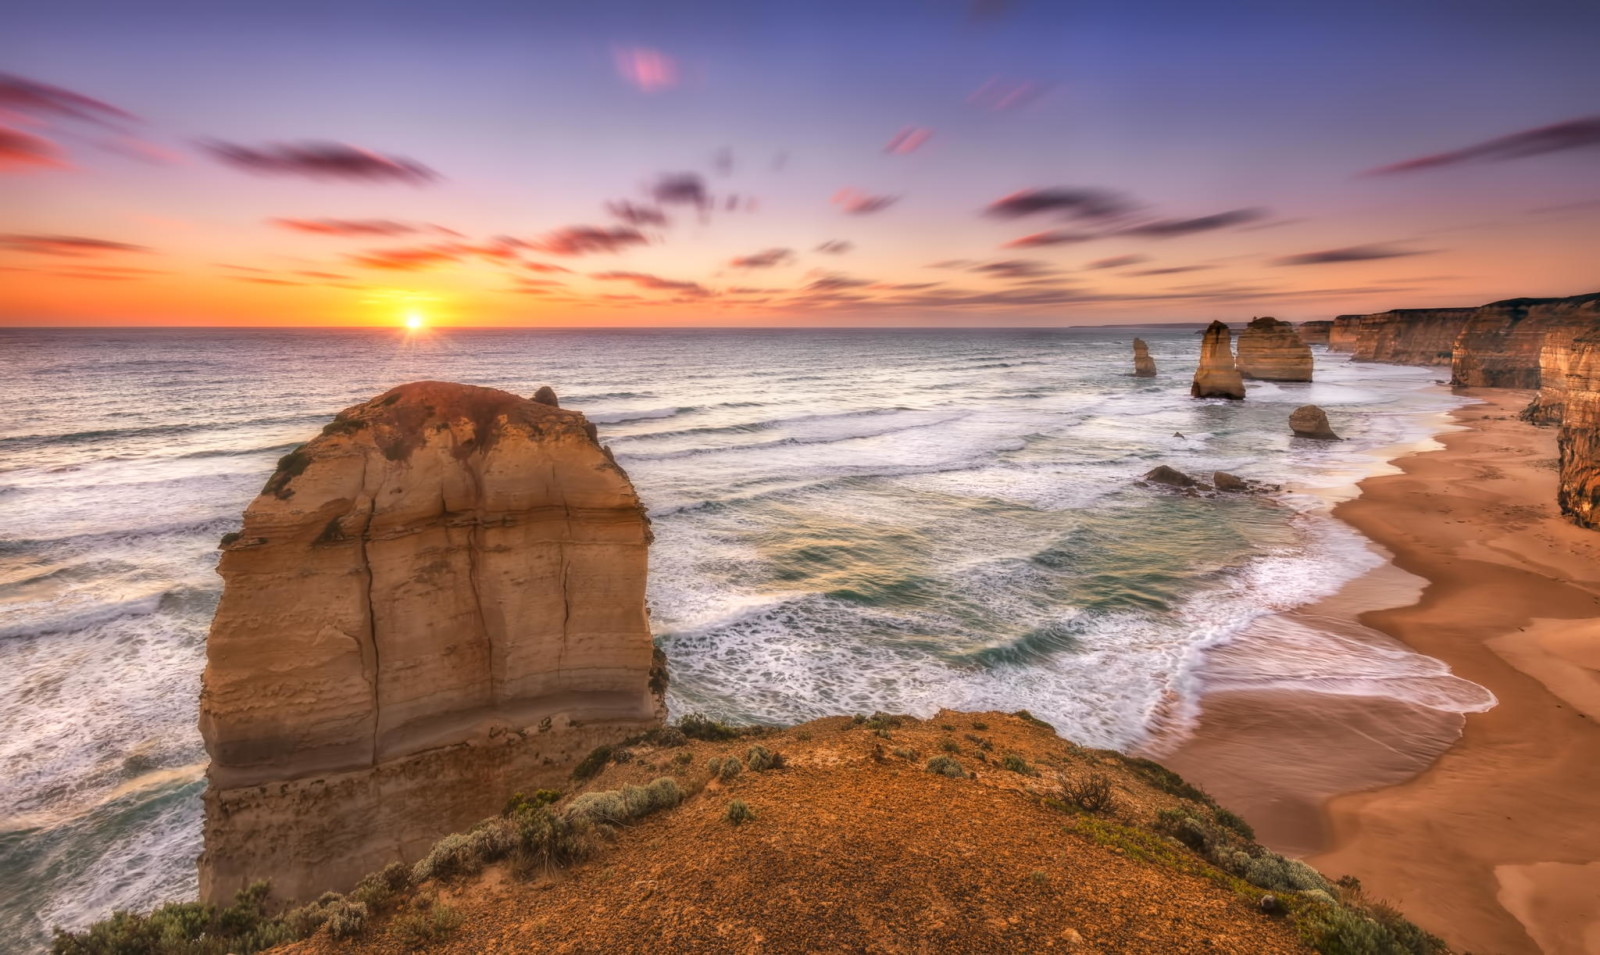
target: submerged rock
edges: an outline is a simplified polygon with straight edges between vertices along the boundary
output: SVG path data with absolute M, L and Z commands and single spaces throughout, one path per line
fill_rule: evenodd
M 1196 398 L 1218 397 L 1239 400 L 1245 398 L 1245 390 L 1240 373 L 1236 367 L 1231 345 L 1231 331 L 1227 325 L 1219 321 L 1213 321 L 1203 333 L 1200 362 L 1196 372 L 1190 395 Z
M 1239 338 L 1237 366 L 1244 377 L 1274 381 L 1311 381 L 1313 376 L 1313 358 L 1310 348 L 1295 332 L 1291 324 L 1269 317 L 1253 318 Z
M 1308 404 L 1298 408 L 1289 416 L 1289 424 L 1295 436 L 1324 440 L 1339 440 L 1339 436 L 1333 432 L 1325 412 L 1319 406 Z
M 650 527 L 635 490 L 580 414 L 495 389 L 420 381 L 343 411 L 316 437 L 289 455 L 246 511 L 240 536 L 224 547 L 219 569 L 225 585 L 208 639 L 199 723 L 210 758 L 200 875 L 201 898 L 222 901 L 253 879 L 271 879 L 274 895 L 295 900 L 342 889 L 389 862 L 415 859 L 438 837 L 496 813 L 510 791 L 558 784 L 582 755 L 661 722 L 665 673 L 653 647 L 644 601 Z
M 1157 377 L 1157 368 L 1149 353 L 1147 344 L 1141 339 L 1136 337 L 1133 341 L 1134 362 L 1135 368 L 1134 377 Z

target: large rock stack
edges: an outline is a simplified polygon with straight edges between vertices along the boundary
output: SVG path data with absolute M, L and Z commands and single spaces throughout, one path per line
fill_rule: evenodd
M 1313 360 L 1310 348 L 1294 331 L 1291 324 L 1269 317 L 1258 317 L 1251 320 L 1239 339 L 1237 365 L 1243 377 L 1261 380 L 1306 382 L 1312 380 Z
M 1148 378 L 1157 376 L 1157 368 L 1149 353 L 1147 344 L 1141 339 L 1136 337 L 1133 341 L 1134 363 L 1134 377 Z
M 1237 369 L 1231 345 L 1231 332 L 1227 324 L 1214 320 L 1204 333 L 1201 344 L 1201 357 L 1191 389 L 1191 396 L 1197 398 L 1209 398 L 1216 397 L 1241 400 L 1245 397 L 1245 389 L 1240 373 Z
M 510 792 L 557 783 L 586 752 L 660 723 L 665 676 L 652 644 L 644 602 L 649 526 L 635 491 L 581 414 L 500 391 L 434 381 L 400 387 L 339 414 L 317 437 L 287 456 L 247 511 L 241 532 L 226 539 L 219 568 L 225 588 L 208 639 L 200 725 L 210 757 L 200 877 L 202 899 L 221 901 L 252 879 L 270 878 L 276 896 L 301 899 L 344 888 L 390 861 L 413 859 L 439 837 L 497 812 Z

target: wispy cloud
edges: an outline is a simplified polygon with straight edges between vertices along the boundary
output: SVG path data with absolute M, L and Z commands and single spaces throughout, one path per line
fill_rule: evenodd
M 1432 250 L 1408 250 L 1381 244 L 1370 244 L 1316 251 L 1283 257 L 1275 260 L 1273 264 L 1281 266 L 1291 266 L 1345 263 L 1395 258 L 1423 254 L 1427 254 Z
M 710 203 L 710 197 L 703 177 L 693 172 L 663 174 L 649 190 L 656 202 L 662 205 L 691 205 L 704 210 Z
M 1059 274 L 1059 270 L 1052 267 L 1047 263 L 1038 260 L 1018 259 L 1010 259 L 991 262 L 973 266 L 968 271 L 1013 279 L 1037 278 L 1043 276 Z
M 219 141 L 208 141 L 200 145 L 206 152 L 223 163 L 253 173 L 265 175 L 286 175 L 315 179 L 378 182 L 400 182 L 416 186 L 439 180 L 439 174 L 418 162 L 401 157 L 385 155 L 345 144 L 330 142 L 279 143 L 253 147 Z
M 851 251 L 854 247 L 853 243 L 845 240 L 828 240 L 815 247 L 814 251 L 822 253 L 838 255 Z
M 1510 134 L 1453 150 L 1424 156 L 1370 170 L 1364 175 L 1386 175 L 1441 168 L 1470 163 L 1506 161 L 1571 150 L 1600 147 L 1600 116 L 1590 116 Z
M 571 226 L 553 231 L 538 239 L 524 243 L 528 249 L 555 255 L 574 256 L 596 253 L 615 253 L 634 246 L 648 244 L 648 240 L 638 229 L 630 227 L 617 227 Z
M 1132 226 L 1119 231 L 1120 235 L 1161 239 L 1172 238 L 1233 227 L 1259 221 L 1267 217 L 1267 210 L 1259 208 L 1243 208 L 1206 216 L 1183 219 L 1163 219 Z
M 645 289 L 686 293 L 693 296 L 703 296 L 711 294 L 704 287 L 695 282 L 671 280 L 645 273 L 626 271 L 610 271 L 589 274 L 591 278 L 604 281 L 625 281 Z
M 1147 256 L 1132 254 L 1105 258 L 1091 262 L 1085 267 L 1090 270 L 1103 270 L 1120 268 L 1149 261 Z
M 1019 108 L 1032 102 L 1048 91 L 1049 85 L 1035 81 L 992 77 L 966 98 L 966 103 L 988 110 L 1001 111 Z
M 1020 190 L 994 201 L 984 210 L 986 215 L 999 218 L 1016 218 L 1043 213 L 1054 213 L 1084 219 L 1107 219 L 1122 216 L 1137 208 L 1137 204 L 1127 197 L 1109 190 L 1089 188 L 1048 188 Z
M 410 223 L 383 219 L 363 219 L 359 220 L 330 218 L 313 219 L 295 218 L 274 218 L 266 221 L 275 226 L 294 232 L 332 236 L 392 236 L 430 233 L 459 236 L 458 232 L 438 225 Z
M 147 253 L 152 250 L 144 246 L 88 237 L 61 235 L 18 234 L 0 235 L 0 250 L 65 257 L 83 257 L 114 253 Z
M 43 138 L 4 126 L 0 126 L 0 169 L 20 167 L 31 168 L 65 168 L 67 164 L 62 153 L 55 144 Z
M 729 263 L 730 267 L 747 269 L 768 268 L 786 264 L 793 261 L 795 256 L 792 250 L 787 248 L 770 248 L 759 252 L 733 258 Z
M 832 204 L 840 206 L 846 214 L 859 215 L 873 214 L 887 208 L 898 201 L 899 196 L 870 195 L 854 188 L 844 188 L 835 193 L 831 200 Z
M 1141 277 L 1180 274 L 1213 269 L 1216 266 L 1206 265 L 1188 265 L 1156 268 L 1136 271 L 1127 274 Z
M 907 126 L 900 130 L 888 143 L 885 147 L 884 152 L 895 155 L 905 155 L 914 152 L 923 146 L 933 135 L 933 130 L 927 127 Z
M 1001 248 L 1019 248 L 1042 247 L 1087 242 L 1099 237 L 1094 234 L 1061 230 L 1050 230 L 1020 237 L 1002 244 Z
M 65 89 L 41 83 L 11 74 L 0 74 L 0 114 L 15 113 L 70 119 L 99 124 L 111 124 L 139 122 L 132 114 L 99 100 Z
M 669 221 L 664 211 L 656 207 L 638 204 L 625 200 L 606 202 L 605 208 L 608 213 L 624 222 L 634 226 L 652 225 L 666 227 Z

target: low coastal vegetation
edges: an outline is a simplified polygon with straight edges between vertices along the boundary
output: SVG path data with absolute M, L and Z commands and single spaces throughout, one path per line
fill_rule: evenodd
M 174 902 L 145 915 L 120 912 L 82 932 L 56 932 L 57 955 L 244 955 L 300 940 L 296 953 L 482 948 L 489 925 L 520 946 L 539 949 L 561 930 L 626 949 L 644 914 L 608 914 L 653 899 L 692 925 L 675 944 L 696 951 L 692 923 L 737 921 L 749 895 L 719 896 L 715 906 L 693 894 L 721 884 L 766 885 L 764 870 L 729 871 L 819 856 L 908 898 L 884 897 L 876 919 L 896 919 L 923 882 L 982 873 L 986 883 L 1027 888 L 961 894 L 972 916 L 946 915 L 949 925 L 911 924 L 924 946 L 978 950 L 995 943 L 1033 951 L 1048 920 L 1077 919 L 1048 937 L 1120 951 L 1190 951 L 1153 944 L 1146 928 L 1127 936 L 1126 913 L 1098 922 L 1095 911 L 1123 903 L 1094 893 L 1119 879 L 1227 925 L 1222 933 L 1240 952 L 1306 950 L 1338 955 L 1438 955 L 1445 946 L 1381 901 L 1366 899 L 1354 878 L 1335 880 L 1257 844 L 1249 824 L 1158 763 L 1068 744 L 1028 714 L 988 714 L 970 725 L 1007 755 L 991 761 L 977 742 L 959 759 L 943 746 L 961 714 L 941 713 L 942 723 L 882 713 L 824 720 L 791 730 L 739 728 L 697 716 L 591 754 L 573 792 L 539 789 L 513 794 L 500 815 L 441 839 L 414 864 L 393 863 L 344 894 L 331 893 L 287 911 L 273 911 L 265 882 L 248 886 L 228 907 Z M 839 878 L 788 882 L 785 905 L 844 890 L 850 879 L 842 869 Z M 835 835 L 860 851 L 845 861 L 809 847 Z M 849 947 L 862 939 L 847 935 L 817 936 L 816 944 Z M 542 892 L 514 905 L 504 895 L 520 886 Z M 499 872 L 493 894 L 477 888 L 490 869 Z M 1038 846 L 1046 855 L 1009 857 L 1016 846 Z M 518 915 L 529 904 L 548 914 L 543 922 Z M 890 824 L 911 826 L 921 837 L 884 832 Z M 821 931 L 787 923 L 770 932 Z M 881 732 L 900 743 L 889 758 Z M 972 860 L 952 866 L 944 851 Z M 917 750 L 938 752 L 921 764 Z

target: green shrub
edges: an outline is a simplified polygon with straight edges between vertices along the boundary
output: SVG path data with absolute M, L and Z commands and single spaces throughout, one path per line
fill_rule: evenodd
M 744 767 L 739 758 L 730 756 L 723 758 L 712 758 L 707 765 L 712 777 L 726 783 L 730 782 L 740 774 Z
M 1443 941 L 1412 924 L 1391 908 L 1380 903 L 1366 909 L 1328 904 L 1316 905 L 1296 918 L 1302 936 L 1317 951 L 1326 955 L 1434 955 L 1448 951 Z
M 974 721 L 971 725 L 973 730 L 979 732 L 983 732 L 988 730 L 988 724 L 980 721 Z
M 447 905 L 434 904 L 427 908 L 409 913 L 396 921 L 394 931 L 401 942 L 413 948 L 422 948 L 444 941 L 456 933 L 463 921 L 462 915 Z
M 973 734 L 965 734 L 965 738 L 979 749 L 983 751 L 992 751 L 993 745 L 991 741 Z
M 869 729 L 885 731 L 900 728 L 908 718 L 899 715 L 886 713 L 879 711 L 873 713 L 871 717 L 860 719 Z
M 525 876 L 538 872 L 567 866 L 580 861 L 588 855 L 592 846 L 589 836 L 589 825 L 585 817 L 556 813 L 547 806 L 520 813 L 517 818 L 518 842 L 512 853 L 513 867 L 518 874 Z
M 1026 722 L 1045 728 L 1050 729 L 1053 733 L 1055 728 L 1045 721 L 1040 719 L 1024 708 L 1023 710 L 1015 711 L 1014 716 Z
M 914 749 L 906 748 L 898 748 L 893 751 L 893 755 L 908 761 L 914 761 L 918 758 L 918 754 Z
M 753 745 L 746 753 L 746 763 L 751 771 L 764 771 L 784 768 L 786 762 L 785 757 L 780 753 L 772 751 L 761 745 Z
M 1024 775 L 1036 775 L 1036 771 L 1021 756 L 1014 754 L 1007 754 L 1003 759 L 1001 764 L 1003 768 L 1009 771 Z
M 592 823 L 611 825 L 617 825 L 629 821 L 632 817 L 624 797 L 623 791 L 610 790 L 584 793 L 574 798 L 567 808 L 566 815 L 575 818 L 581 818 Z
M 939 775 L 958 778 L 966 777 L 965 770 L 958 761 L 947 755 L 933 757 L 926 765 L 926 771 Z
M 361 934 L 365 927 L 369 913 L 368 907 L 364 903 L 343 899 L 327 907 L 328 913 L 326 924 L 331 937 L 337 939 L 349 939 Z
M 396 894 L 411 885 L 411 867 L 399 862 L 393 862 L 378 872 L 370 874 L 361 880 L 350 894 L 350 898 L 363 904 L 373 911 L 386 907 Z
M 733 800 L 727 805 L 724 815 L 726 821 L 736 826 L 756 818 L 755 814 L 743 800 Z
M 739 729 L 728 724 L 699 714 L 689 714 L 682 718 L 677 725 L 678 730 L 687 737 L 707 741 L 723 741 L 737 738 L 741 733 Z
M 673 764 L 679 766 L 686 766 L 694 761 L 693 753 L 685 751 L 675 754 L 673 760 Z
M 1127 757 L 1112 753 L 1118 758 L 1159 789 L 1179 798 L 1211 806 L 1215 805 L 1214 800 L 1203 791 L 1187 782 L 1178 774 L 1151 760 L 1134 757 Z
M 1252 826 L 1241 817 L 1227 809 L 1218 807 L 1214 813 L 1214 818 L 1218 824 L 1232 831 L 1246 840 L 1251 842 L 1255 842 L 1255 833 Z
M 217 955 L 253 953 L 298 938 L 286 919 L 267 916 L 265 907 L 268 890 L 267 882 L 257 882 L 238 892 L 232 904 L 223 908 L 200 902 L 168 903 L 145 915 L 120 911 L 77 934 L 56 929 L 51 950 L 56 955 Z M 309 931 L 320 926 L 318 921 Z
M 549 789 L 537 789 L 530 795 L 518 791 L 508 800 L 500 815 L 507 817 L 513 816 L 519 811 L 526 808 L 536 808 L 552 804 L 558 801 L 563 795 L 560 791 Z
M 1100 813 L 1110 810 L 1114 803 L 1110 779 L 1102 773 L 1093 773 L 1084 778 L 1066 781 L 1063 785 L 1063 794 L 1067 801 L 1083 811 L 1091 813 Z
M 961 753 L 961 749 L 958 743 L 952 739 L 946 738 L 941 740 L 940 745 L 941 750 L 950 754 L 957 755 Z
M 599 774 L 612 759 L 615 751 L 611 745 L 601 745 L 590 752 L 572 771 L 572 778 L 581 781 L 590 779 Z

